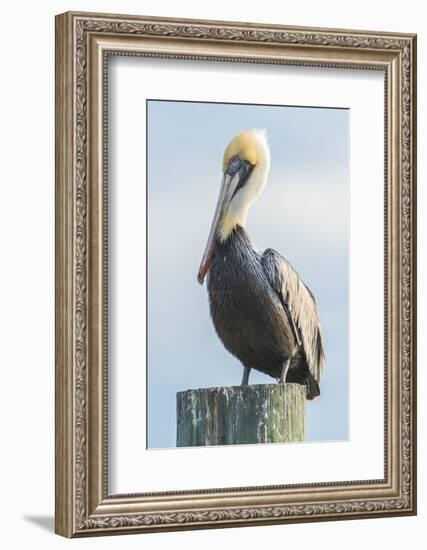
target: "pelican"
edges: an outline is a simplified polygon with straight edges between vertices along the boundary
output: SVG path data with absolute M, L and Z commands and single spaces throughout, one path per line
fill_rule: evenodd
M 281 383 L 298 383 L 305 386 L 307 399 L 312 399 L 320 395 L 319 381 L 325 367 L 324 343 L 317 305 L 314 296 L 292 265 L 274 249 L 266 249 L 262 254 L 254 248 L 246 231 L 246 222 L 249 208 L 264 189 L 269 173 L 271 158 L 265 130 L 252 129 L 239 132 L 227 145 L 223 159 L 223 179 L 208 239 L 197 277 L 202 285 L 206 276 L 211 317 L 216 331 L 225 348 L 240 360 L 244 368 L 242 385 L 248 384 L 251 368 L 260 371 L 274 378 Z

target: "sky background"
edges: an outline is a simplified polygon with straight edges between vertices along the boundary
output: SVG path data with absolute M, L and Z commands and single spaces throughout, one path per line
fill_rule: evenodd
M 243 368 L 239 361 L 226 351 L 215 332 L 210 318 L 206 285 L 199 286 L 196 276 L 207 238 L 221 182 L 223 151 L 230 139 L 241 129 L 266 128 L 272 157 L 269 180 L 263 192 L 249 212 L 247 230 L 256 249 L 274 248 L 289 260 L 316 297 L 324 330 L 326 353 L 326 374 L 321 380 L 321 397 L 308 403 L 307 441 L 339 440 L 348 439 L 348 246 L 349 204 L 348 109 L 199 103 L 149 100 L 147 104 L 148 128 L 148 448 L 176 447 L 176 392 L 192 388 L 239 385 Z M 273 383 L 274 379 L 252 370 L 250 383 Z

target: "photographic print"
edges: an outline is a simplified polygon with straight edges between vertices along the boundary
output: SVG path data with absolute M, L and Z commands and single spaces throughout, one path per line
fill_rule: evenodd
M 348 316 L 349 198 L 349 109 L 302 106 L 193 102 L 149 99 L 147 103 L 147 253 L 148 285 L 147 290 L 148 448 L 262 443 L 347 440 L 348 434 Z
M 56 17 L 56 264 L 55 531 L 67 537 L 411 515 L 416 514 L 416 34 L 66 12 Z

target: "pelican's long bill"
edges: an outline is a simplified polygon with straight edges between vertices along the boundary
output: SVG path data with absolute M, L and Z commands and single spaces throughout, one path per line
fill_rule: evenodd
M 225 173 L 223 178 L 219 195 L 208 239 L 202 260 L 199 269 L 197 279 L 200 284 L 203 284 L 205 278 L 214 254 L 215 244 L 215 240 L 218 233 L 219 227 L 225 213 L 232 199 L 239 182 L 239 173 L 235 174 L 234 177 L 226 173 Z

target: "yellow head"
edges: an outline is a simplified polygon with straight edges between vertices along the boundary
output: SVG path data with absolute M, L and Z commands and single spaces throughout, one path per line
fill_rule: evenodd
M 257 135 L 263 132 L 262 130 L 245 130 L 240 132 L 235 136 L 232 139 L 227 146 L 224 152 L 223 163 L 223 170 L 225 171 L 232 157 L 237 156 L 242 160 L 248 161 L 251 165 L 256 166 L 259 160 L 259 152 L 258 148 Z

